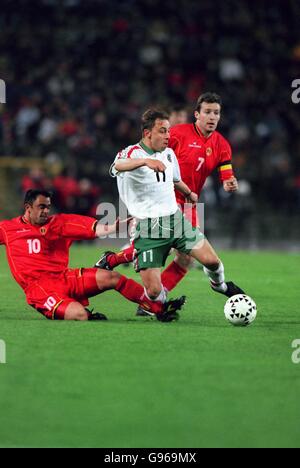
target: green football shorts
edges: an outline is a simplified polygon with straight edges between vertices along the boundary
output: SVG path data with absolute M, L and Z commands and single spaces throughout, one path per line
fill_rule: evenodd
M 135 263 L 135 268 L 137 272 L 144 269 L 153 268 L 159 268 L 165 266 L 166 261 L 171 249 L 173 248 L 188 255 L 194 247 L 200 243 L 205 238 L 198 228 L 193 228 L 190 222 L 185 218 L 179 209 L 174 215 L 164 217 L 141 220 L 137 226 L 134 241 L 134 245 L 136 252 Z

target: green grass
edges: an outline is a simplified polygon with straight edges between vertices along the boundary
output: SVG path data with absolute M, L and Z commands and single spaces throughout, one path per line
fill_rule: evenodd
M 258 303 L 258 318 L 249 328 L 235 328 L 225 322 L 223 314 L 224 297 L 209 291 L 206 278 L 200 271 L 194 269 L 176 290 L 176 296 L 183 293 L 188 296 L 188 303 L 178 323 L 165 324 L 135 317 L 135 307 L 113 291 L 92 300 L 92 305 L 109 315 L 110 322 L 68 323 L 47 321 L 25 304 L 22 291 L 12 280 L 7 267 L 3 249 L 0 254 L 0 339 L 5 340 L 7 347 L 7 364 L 0 365 L 0 447 L 55 447 L 300 447 L 300 365 L 291 364 L 292 341 L 300 336 L 299 283 L 300 277 L 299 256 L 284 254 L 225 253 L 222 257 L 226 266 L 227 278 L 236 280 Z M 72 249 L 72 266 L 91 266 L 97 255 L 97 248 L 80 246 Z M 119 269 L 126 274 L 138 278 L 132 270 Z

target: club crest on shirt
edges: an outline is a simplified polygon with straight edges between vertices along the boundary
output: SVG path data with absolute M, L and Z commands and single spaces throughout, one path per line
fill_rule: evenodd
M 172 160 L 171 154 L 168 154 L 167 157 L 168 160 L 171 164 Z
M 40 233 L 43 235 L 45 235 L 47 231 L 48 230 L 44 227 L 43 226 L 40 230 Z
M 209 147 L 206 149 L 206 155 L 209 156 L 212 154 L 212 149 L 213 148 Z

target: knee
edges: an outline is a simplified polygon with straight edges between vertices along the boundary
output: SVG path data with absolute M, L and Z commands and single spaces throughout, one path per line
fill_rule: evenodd
M 81 304 L 77 303 L 71 303 L 66 310 L 65 315 L 65 320 L 82 321 L 87 321 L 88 319 L 88 314 L 84 307 Z
M 121 276 L 118 272 L 112 271 L 109 280 L 109 288 L 107 289 L 115 289 L 120 280 Z
M 81 321 L 87 321 L 88 319 L 88 315 L 87 311 L 83 308 L 77 310 L 74 315 L 74 319 L 72 320 Z
M 189 270 L 192 266 L 193 262 L 193 258 L 191 256 L 183 254 L 178 254 L 175 259 L 175 262 L 182 268 L 186 270 Z
M 159 286 L 154 285 L 147 288 L 146 288 L 148 296 L 151 300 L 155 300 L 160 294 L 162 290 L 161 285 Z
M 97 284 L 99 288 L 99 290 L 104 290 L 115 289 L 119 281 L 121 276 L 118 272 L 110 271 L 98 270 L 97 273 Z

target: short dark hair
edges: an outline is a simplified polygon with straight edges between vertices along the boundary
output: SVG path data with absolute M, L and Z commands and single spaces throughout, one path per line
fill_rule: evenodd
M 47 198 L 52 198 L 52 194 L 49 192 L 45 190 L 35 190 L 31 189 L 26 192 L 24 199 L 24 207 L 27 203 L 28 204 L 32 205 L 36 200 L 38 197 L 39 196 L 43 196 Z
M 156 119 L 165 120 L 169 120 L 169 115 L 166 111 L 159 109 L 148 109 L 143 115 L 141 121 L 141 128 L 143 133 L 145 129 L 150 130 L 154 127 Z
M 216 103 L 222 106 L 222 101 L 221 97 L 217 94 L 212 92 L 207 92 L 199 96 L 196 106 L 195 111 L 196 111 L 200 112 L 202 103 Z

